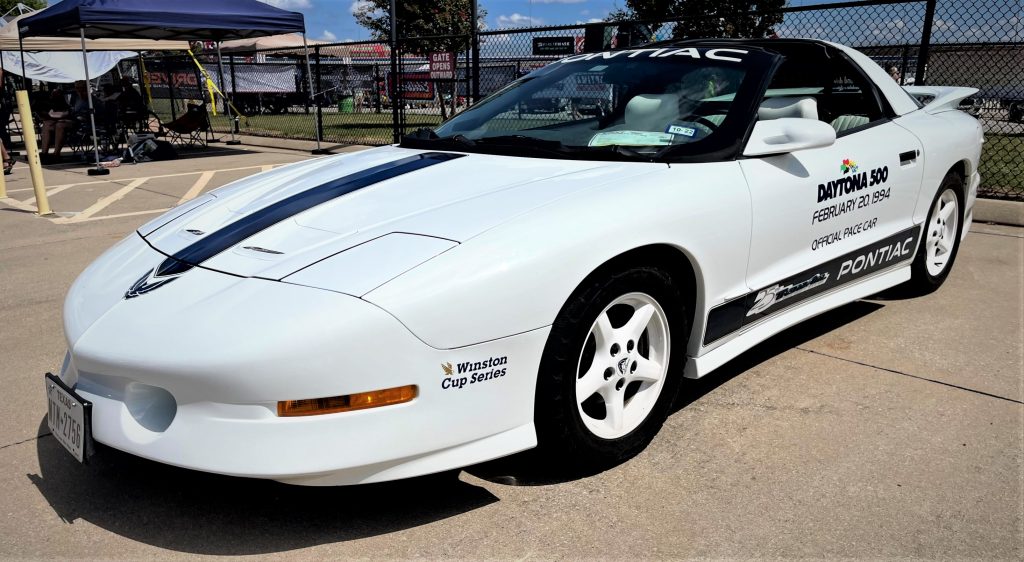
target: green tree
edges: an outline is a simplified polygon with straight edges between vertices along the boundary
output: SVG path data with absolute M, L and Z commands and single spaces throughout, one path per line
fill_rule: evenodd
M 424 56 L 432 52 L 451 52 L 453 60 L 457 60 L 458 53 L 469 48 L 468 37 L 471 31 L 471 0 L 396 0 L 397 33 L 401 52 Z M 391 26 L 389 11 L 390 0 L 361 0 L 354 5 L 353 14 L 358 24 L 369 30 L 374 39 L 385 41 L 390 40 Z M 478 3 L 477 29 L 483 29 L 486 12 Z M 454 112 L 456 104 L 456 93 L 453 82 L 449 88 L 451 95 L 451 105 Z M 441 103 L 442 118 L 446 118 L 445 104 Z
M 396 7 L 399 38 L 425 38 L 433 36 L 466 36 L 471 32 L 471 0 L 398 0 Z M 356 3 L 353 14 L 358 24 L 369 30 L 373 38 L 386 42 L 390 36 L 389 0 L 363 0 Z M 401 42 L 403 51 L 419 55 L 440 51 L 457 52 L 466 48 L 466 37 L 420 39 Z M 478 5 L 478 15 L 477 28 L 482 30 L 486 11 Z
M 45 9 L 48 5 L 46 0 L 0 0 L 0 15 L 4 14 L 15 7 L 19 3 L 23 4 L 28 7 L 37 10 Z M 11 15 L 17 15 L 16 13 Z
M 674 28 L 673 37 L 679 39 L 691 38 L 726 37 L 731 38 L 766 37 L 775 33 L 774 26 L 782 22 L 784 15 L 777 10 L 785 6 L 785 0 L 625 0 L 627 7 L 610 12 L 608 21 L 680 19 Z

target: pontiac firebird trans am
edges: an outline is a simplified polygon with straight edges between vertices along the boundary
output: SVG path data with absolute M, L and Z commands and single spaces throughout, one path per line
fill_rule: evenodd
M 453 469 L 540 446 L 556 462 L 602 467 L 640 452 L 660 429 L 684 377 L 700 378 L 762 340 L 809 317 L 903 283 L 910 293 L 927 293 L 944 283 L 972 218 L 983 134 L 978 122 L 956 108 L 973 89 L 923 86 L 902 88 L 868 57 L 845 46 L 810 40 L 701 40 L 655 44 L 645 48 L 570 56 L 523 77 L 433 130 L 419 130 L 392 146 L 293 164 L 235 182 L 173 209 L 116 244 L 82 273 L 65 298 L 64 327 L 69 350 L 59 375 L 45 376 L 52 433 L 81 462 L 98 442 L 152 460 L 192 469 L 308 485 L 331 485 L 382 481 Z

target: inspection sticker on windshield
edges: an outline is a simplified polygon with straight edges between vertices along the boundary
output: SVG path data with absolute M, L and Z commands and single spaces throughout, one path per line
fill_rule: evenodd
M 693 137 L 696 133 L 696 129 L 688 127 L 677 125 L 669 125 L 665 132 L 674 135 L 680 135 L 689 137 Z
M 643 131 L 614 131 L 610 132 L 602 132 L 593 136 L 587 145 L 593 147 L 619 145 L 620 146 L 662 146 L 672 144 L 673 135 L 667 133 Z

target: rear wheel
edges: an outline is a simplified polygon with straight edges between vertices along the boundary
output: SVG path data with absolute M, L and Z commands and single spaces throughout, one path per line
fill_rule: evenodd
M 924 229 L 924 236 L 912 266 L 912 277 L 907 287 L 915 294 L 927 294 L 939 288 L 948 276 L 958 252 L 963 226 L 963 180 L 956 174 L 950 173 L 944 179 L 934 198 Z
M 681 381 L 677 366 L 683 365 L 688 328 L 682 297 L 667 273 L 657 268 L 635 267 L 588 283 L 577 291 L 560 312 L 549 337 L 539 373 L 536 400 L 537 407 L 536 422 L 541 450 L 559 457 L 580 468 L 593 468 L 627 459 L 642 450 L 660 429 Z

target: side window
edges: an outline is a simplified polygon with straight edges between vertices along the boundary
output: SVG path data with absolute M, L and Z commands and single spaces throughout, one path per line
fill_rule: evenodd
M 874 88 L 861 73 L 857 72 L 847 60 L 838 57 L 833 60 L 830 82 L 821 101 L 821 115 L 826 116 L 839 135 L 881 120 L 885 117 Z
M 762 105 L 773 110 L 759 112 L 759 118 L 763 119 L 770 116 L 807 117 L 812 116 L 833 126 L 839 135 L 850 134 L 882 119 L 885 115 L 873 86 L 848 60 L 837 53 L 827 57 L 821 52 L 806 53 L 792 52 L 786 54 L 786 58 L 772 79 Z M 807 102 L 807 98 L 813 98 L 813 103 Z M 800 107 L 801 111 L 791 109 Z

